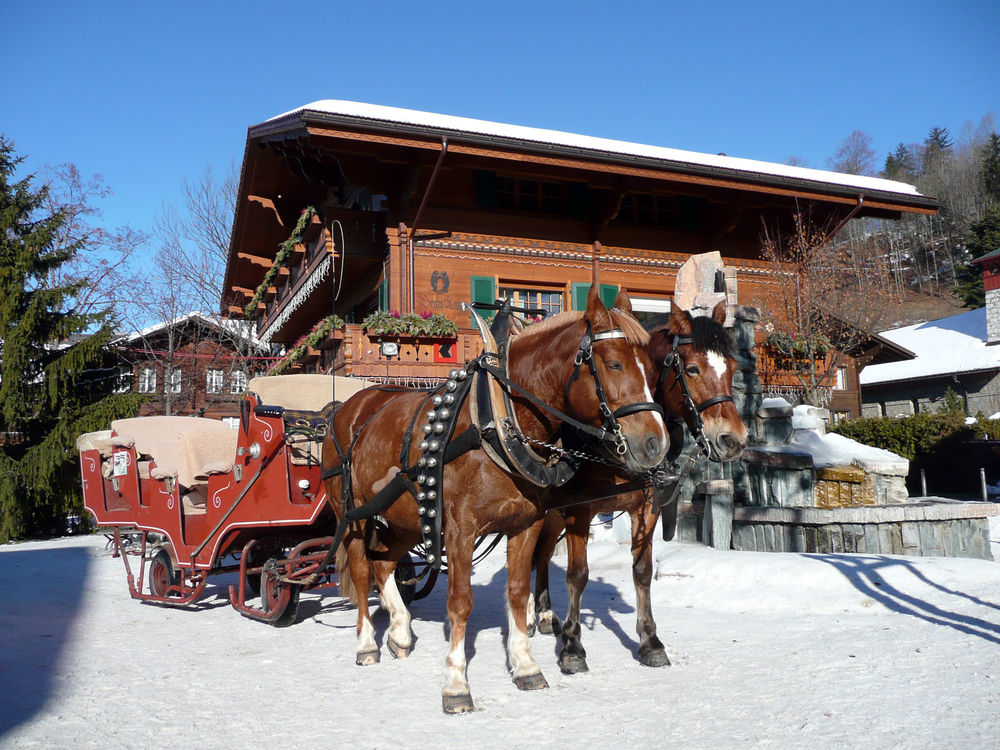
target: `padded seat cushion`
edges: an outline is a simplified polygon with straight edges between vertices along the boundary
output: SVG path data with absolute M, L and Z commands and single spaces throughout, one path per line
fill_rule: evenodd
M 204 465 L 224 462 L 231 465 L 234 461 L 238 438 L 238 431 L 219 421 L 201 418 L 166 416 L 152 416 L 112 421 L 112 428 L 121 438 L 133 441 L 135 448 L 139 453 L 151 456 L 157 465 L 153 477 L 162 472 L 175 473 L 179 483 L 186 487 L 194 486 Z
M 334 392 L 337 401 L 345 401 L 351 396 L 374 383 L 365 379 L 313 374 L 294 374 L 252 378 L 248 385 L 248 390 L 258 394 L 263 405 L 280 406 L 288 410 L 315 412 L 320 412 L 334 400 Z

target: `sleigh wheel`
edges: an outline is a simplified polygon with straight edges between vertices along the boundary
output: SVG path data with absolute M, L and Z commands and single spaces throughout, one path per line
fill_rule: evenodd
M 156 596 L 166 598 L 170 587 L 179 585 L 180 581 L 179 571 L 175 570 L 169 554 L 166 550 L 162 549 L 155 554 L 150 563 L 148 574 L 149 578 L 150 593 Z
M 267 563 L 262 571 L 260 579 L 261 609 L 276 619 L 268 619 L 269 623 L 276 627 L 287 627 L 295 622 L 299 605 L 300 587 L 284 583 L 278 579 L 273 565 Z

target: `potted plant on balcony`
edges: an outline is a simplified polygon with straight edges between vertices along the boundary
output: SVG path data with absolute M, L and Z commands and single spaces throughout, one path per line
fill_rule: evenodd
M 319 355 L 319 347 L 330 337 L 343 330 L 345 323 L 338 315 L 334 314 L 320 321 L 306 334 L 299 338 L 293 346 L 287 351 L 285 356 L 271 367 L 267 375 L 279 375 L 287 372 L 303 359 L 310 355 Z

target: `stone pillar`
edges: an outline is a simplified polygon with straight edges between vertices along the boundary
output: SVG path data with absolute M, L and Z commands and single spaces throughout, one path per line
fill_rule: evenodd
M 716 549 L 730 550 L 732 543 L 733 505 L 733 481 L 726 479 L 706 481 L 699 483 L 696 489 L 697 493 L 704 498 L 704 509 L 702 523 L 702 539 L 704 543 Z
M 987 345 L 994 345 L 1000 343 L 1000 288 L 996 289 L 987 289 L 985 293 L 985 301 L 987 324 Z

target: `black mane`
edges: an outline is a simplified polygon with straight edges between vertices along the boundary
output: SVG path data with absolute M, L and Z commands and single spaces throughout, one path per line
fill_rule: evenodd
M 691 333 L 692 345 L 697 349 L 704 351 L 714 351 L 726 357 L 735 357 L 735 345 L 728 331 L 719 323 L 709 316 L 691 317 Z M 670 318 L 670 313 L 664 313 L 652 317 L 643 322 L 643 326 L 650 332 L 659 329 L 667 329 Z

